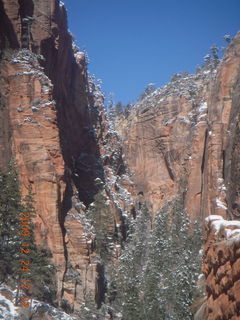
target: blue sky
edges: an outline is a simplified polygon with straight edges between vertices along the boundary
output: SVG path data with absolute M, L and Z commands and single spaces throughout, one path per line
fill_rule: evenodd
M 208 52 L 211 45 L 215 44 L 221 47 L 226 44 L 222 37 L 226 34 L 233 36 L 240 30 L 240 0 L 64 0 L 68 13 L 69 29 L 74 35 L 79 48 L 86 50 L 90 59 L 89 72 L 103 81 L 102 87 L 105 94 L 114 93 L 115 102 L 120 101 L 125 104 L 134 101 L 140 94 L 148 83 L 156 83 L 157 86 L 161 86 L 170 80 L 172 74 L 185 71 L 194 72 L 197 66 L 203 62 L 203 58 Z

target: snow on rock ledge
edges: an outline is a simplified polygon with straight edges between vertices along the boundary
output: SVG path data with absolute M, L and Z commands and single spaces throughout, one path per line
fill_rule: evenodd
M 240 221 L 227 221 L 223 219 L 223 217 L 216 215 L 211 215 L 205 219 L 207 229 L 210 230 L 210 234 L 211 233 L 225 239 L 234 239 L 232 238 L 240 239 Z

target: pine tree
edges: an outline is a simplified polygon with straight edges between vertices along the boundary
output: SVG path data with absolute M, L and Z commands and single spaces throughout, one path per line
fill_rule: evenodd
M 169 205 L 166 205 L 157 215 L 153 225 L 153 229 L 150 229 L 151 222 L 149 213 L 146 207 L 142 208 L 141 212 L 137 217 L 130 227 L 130 232 L 125 249 L 124 249 L 120 259 L 120 264 L 117 276 L 111 278 L 112 286 L 110 284 L 109 299 L 113 296 L 112 305 L 117 311 L 122 313 L 122 320 L 177 320 L 181 319 L 188 320 L 193 319 L 190 310 L 190 306 L 194 298 L 194 286 L 200 271 L 200 263 L 198 255 L 201 244 L 201 231 L 199 227 L 192 224 L 187 217 L 183 208 L 183 204 L 182 200 L 178 199 Z
M 109 120 L 112 121 L 115 119 L 116 115 L 114 106 L 113 95 L 114 94 L 110 93 L 109 96 L 107 107 L 107 112 Z
M 141 210 L 135 221 L 132 222 L 129 229 L 127 243 L 122 255 L 120 258 L 120 264 L 118 278 L 116 282 L 118 285 L 116 300 L 114 305 L 120 310 L 122 305 L 123 320 L 128 320 L 143 319 L 143 307 L 141 295 L 142 295 L 142 284 L 144 276 L 143 271 L 148 251 L 148 234 L 150 223 L 149 224 L 150 219 L 149 212 L 145 204 Z
M 0 253 L 1 257 L 0 264 L 0 281 L 3 281 L 7 275 L 13 275 L 17 273 L 16 267 L 14 264 L 14 259 L 19 250 L 19 243 L 20 239 L 19 234 L 19 217 L 22 210 L 21 197 L 19 189 L 19 183 L 17 173 L 14 162 L 10 162 L 7 168 L 0 173 L 0 240 Z
M 226 44 L 230 44 L 232 40 L 231 36 L 227 34 L 225 35 L 224 36 L 224 40 L 228 43 Z
M 55 287 L 55 268 L 51 261 L 52 254 L 49 249 L 38 245 L 36 243 L 34 235 L 34 226 L 33 219 L 36 215 L 36 211 L 34 205 L 35 202 L 31 184 L 30 184 L 28 188 L 28 193 L 23 199 L 23 208 L 22 212 L 30 215 L 30 222 L 29 227 L 30 235 L 27 241 L 31 246 L 28 247 L 30 251 L 28 255 L 26 255 L 25 260 L 30 261 L 29 267 L 29 271 L 24 273 L 25 278 L 30 280 L 31 285 L 29 290 L 26 290 L 28 294 L 41 300 L 54 304 L 56 296 Z
M 34 225 L 32 221 L 36 213 L 34 206 L 34 195 L 30 184 L 28 190 L 28 194 L 22 199 L 20 189 L 20 185 L 16 168 L 15 162 L 10 162 L 7 168 L 0 172 L 0 257 L 0 281 L 10 284 L 18 285 L 18 290 L 17 299 L 20 293 L 23 278 L 29 281 L 30 287 L 24 293 L 49 302 L 54 302 L 55 286 L 54 280 L 55 278 L 55 270 L 50 260 L 51 256 L 50 251 L 46 248 L 41 247 L 36 244 L 34 236 Z M 23 272 L 21 269 L 22 261 L 29 262 L 29 271 Z M 25 238 L 21 236 L 21 231 L 23 226 L 29 236 Z M 25 247 L 22 245 L 26 242 L 29 246 Z
M 216 68 L 220 61 L 219 56 L 219 49 L 216 45 L 212 45 L 214 46 L 211 46 L 210 50 L 213 58 L 212 60 L 214 68 Z
M 97 309 L 95 302 L 95 300 L 91 293 L 87 293 L 89 294 L 86 294 L 84 301 L 81 306 L 81 308 L 80 319 L 87 320 L 96 319 L 101 320 L 106 319 L 107 313 L 106 307 L 105 309 L 104 306 L 100 309 Z
M 118 116 L 122 114 L 124 110 L 124 107 L 121 102 L 118 102 L 115 107 L 115 115 Z
M 144 88 L 144 92 L 142 93 L 141 94 L 139 98 L 139 101 L 143 100 L 146 97 L 152 93 L 156 90 L 156 85 L 154 83 L 150 83 Z
M 198 254 L 201 244 L 201 231 L 199 227 L 195 227 L 191 224 L 184 211 L 182 202 L 178 200 L 172 205 L 170 210 L 166 207 L 158 214 L 152 235 L 151 244 L 145 279 L 144 298 L 145 303 L 149 320 L 158 319 L 169 319 L 174 320 L 183 319 L 188 320 L 192 319 L 191 313 L 189 308 L 194 299 L 194 286 L 200 271 L 200 263 Z
M 111 236 L 110 229 L 112 225 L 111 220 L 111 213 L 109 208 L 106 204 L 106 198 L 102 189 L 94 196 L 94 201 L 90 207 L 88 211 L 88 216 L 92 221 L 93 225 L 95 229 L 96 236 L 95 237 L 95 248 L 96 252 L 100 255 L 101 259 L 104 261 L 108 260 L 110 253 L 110 245 L 113 240 Z

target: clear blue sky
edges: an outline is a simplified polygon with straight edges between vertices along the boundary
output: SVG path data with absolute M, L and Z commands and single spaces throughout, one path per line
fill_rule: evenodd
M 187 71 L 191 73 L 195 71 L 196 66 L 203 62 L 203 58 L 208 52 L 211 45 L 216 44 L 220 46 L 226 45 L 222 37 L 226 34 L 235 35 L 240 29 L 240 0 L 63 0 L 68 11 L 69 29 L 74 35 L 80 49 L 86 49 L 90 59 L 89 69 L 91 74 L 95 74 L 97 78 L 101 78 L 103 82 L 102 87 L 105 93 L 113 92 L 115 102 L 121 101 L 125 104 L 135 100 L 143 90 L 146 85 L 151 82 L 155 83 L 159 86 L 168 82 L 173 73 Z

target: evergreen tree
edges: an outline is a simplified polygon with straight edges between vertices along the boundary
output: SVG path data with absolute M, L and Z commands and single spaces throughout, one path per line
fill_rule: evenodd
M 190 308 L 194 298 L 194 286 L 200 271 L 200 263 L 198 254 L 201 246 L 201 231 L 199 227 L 191 224 L 184 211 L 182 201 L 178 199 L 169 206 L 165 206 L 157 215 L 155 220 L 153 230 L 150 229 L 150 222 L 149 213 L 146 208 L 142 208 L 141 213 L 131 227 L 127 245 L 123 252 L 121 257 L 117 280 L 112 278 L 113 289 L 109 294 L 116 292 L 113 301 L 113 305 L 116 310 L 122 312 L 123 320 L 177 320 L 181 319 L 188 320 L 192 319 Z
M 124 116 L 127 117 L 128 117 L 129 113 L 130 115 L 130 111 L 132 107 L 133 106 L 129 103 L 125 106 L 124 111 Z
M 124 107 L 121 102 L 118 102 L 115 107 L 115 115 L 118 116 L 122 114 L 124 110 Z
M 95 229 L 96 236 L 95 237 L 95 248 L 96 252 L 100 255 L 101 259 L 104 261 L 108 260 L 110 252 L 111 243 L 112 241 L 110 229 L 112 224 L 111 223 L 112 216 L 109 208 L 106 204 L 106 198 L 102 189 L 94 197 L 94 201 L 90 207 L 88 211 L 88 216 L 91 220 Z
M 219 49 L 216 45 L 212 45 L 214 46 L 211 46 L 210 50 L 212 55 L 213 59 L 212 59 L 214 67 L 215 67 L 215 69 L 218 64 L 220 60 L 219 59 Z
M 107 106 L 107 112 L 109 120 L 112 121 L 114 120 L 116 116 L 115 111 L 113 98 L 113 94 L 111 93 L 110 92 Z
M 148 238 L 150 223 L 150 219 L 149 212 L 145 204 L 141 210 L 135 221 L 134 220 L 131 224 L 129 229 L 127 243 L 120 260 L 119 272 L 117 281 L 115 281 L 118 285 L 116 300 L 114 304 L 118 310 L 122 310 L 123 320 L 128 320 L 143 319 L 142 289 L 142 285 L 144 277 L 144 273 L 143 272 L 146 259 L 147 261 L 148 249 Z
M 189 308 L 193 301 L 194 295 L 194 286 L 200 271 L 200 261 L 198 255 L 199 250 L 201 246 L 201 231 L 199 227 L 194 227 L 186 216 L 181 201 L 177 200 L 170 210 L 166 207 L 159 213 L 156 219 L 155 227 L 152 233 L 151 244 L 145 279 L 144 298 L 145 305 L 149 320 L 158 319 L 170 319 L 174 320 L 183 319 L 188 320 L 192 319 L 191 313 Z
M 55 287 L 55 268 L 51 261 L 52 256 L 50 250 L 47 248 L 37 245 L 35 240 L 34 233 L 34 228 L 33 219 L 36 215 L 36 211 L 34 205 L 35 202 L 31 184 L 30 184 L 28 188 L 28 193 L 23 199 L 23 208 L 22 212 L 30 216 L 30 221 L 29 228 L 30 234 L 26 242 L 30 244 L 29 248 L 29 253 L 25 256 L 24 260 L 30 262 L 29 267 L 29 271 L 23 272 L 26 279 L 30 280 L 31 285 L 29 290 L 26 290 L 28 294 L 41 300 L 54 304 L 56 296 Z
M 144 92 L 140 95 L 139 101 L 143 100 L 143 99 L 156 90 L 156 85 L 154 83 L 150 83 L 144 88 Z
M 87 293 L 89 294 L 86 294 L 84 301 L 81 305 L 81 308 L 80 319 L 87 320 L 96 319 L 101 320 L 106 319 L 107 313 L 107 307 L 106 309 L 103 305 L 101 309 L 97 309 L 94 298 L 91 293 Z
M 227 34 L 225 35 L 224 36 L 224 40 L 228 43 L 226 44 L 230 44 L 232 40 L 231 36 Z
M 14 162 L 10 162 L 7 168 L 0 172 L 0 257 L 0 281 L 10 284 L 14 284 L 18 283 L 18 296 L 20 291 L 33 296 L 39 299 L 54 303 L 54 291 L 55 285 L 54 281 L 55 275 L 55 271 L 50 259 L 51 255 L 48 249 L 36 245 L 34 234 L 34 225 L 32 221 L 35 215 L 34 202 L 34 195 L 30 184 L 28 194 L 22 199 L 20 192 L 20 185 L 16 168 Z M 23 290 L 24 286 L 21 280 L 29 280 L 24 284 L 30 284 L 30 286 L 26 286 L 26 290 Z M 21 237 L 21 231 L 26 230 L 28 237 Z M 22 272 L 21 266 L 26 266 L 26 271 Z M 27 248 L 23 245 L 27 243 Z
M 17 254 L 19 250 L 19 243 L 20 239 L 19 234 L 19 217 L 22 210 L 21 197 L 19 189 L 19 185 L 18 176 L 13 162 L 10 163 L 7 168 L 0 173 L 0 253 L 1 257 L 0 264 L 0 281 L 3 281 L 7 275 L 11 275 L 16 274 L 17 268 L 14 262 Z

